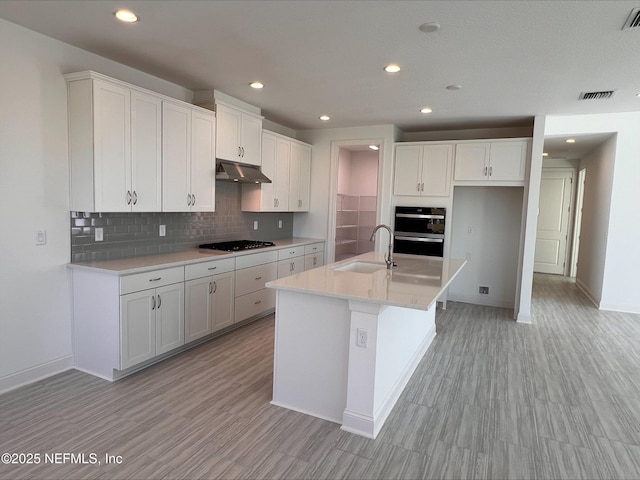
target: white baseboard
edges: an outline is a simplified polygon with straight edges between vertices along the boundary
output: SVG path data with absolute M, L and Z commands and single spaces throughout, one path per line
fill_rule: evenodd
M 57 374 L 73 368 L 73 356 L 66 356 L 61 358 L 39 365 L 10 374 L 0 378 L 0 393 L 4 393 Z
M 514 308 L 514 301 L 502 301 L 497 299 L 480 297 L 475 295 L 468 295 L 449 292 L 448 301 L 452 301 L 457 302 L 473 304 L 487 306 L 512 309 Z
M 518 313 L 517 318 L 517 323 L 528 324 L 533 324 L 532 317 L 530 314 Z
M 330 422 L 340 424 L 342 419 L 333 418 L 323 415 L 308 410 L 297 408 L 299 407 L 294 407 L 283 402 L 272 400 L 269 404 L 279 407 L 298 412 L 307 415 L 313 416 Z
M 592 303 L 592 304 L 598 308 L 600 308 L 600 301 L 596 299 L 587 286 L 582 282 L 578 279 L 576 279 L 576 285 L 579 289 Z
M 604 303 L 601 303 L 599 307 L 600 310 L 611 311 L 626 313 L 636 314 L 640 314 L 640 306 L 636 305 L 620 305 Z

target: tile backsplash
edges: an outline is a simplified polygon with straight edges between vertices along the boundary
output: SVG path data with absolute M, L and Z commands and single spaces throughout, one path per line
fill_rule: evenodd
M 99 261 L 154 254 L 178 252 L 193 248 L 199 244 L 218 241 L 242 239 L 259 240 L 272 240 L 291 237 L 293 232 L 293 213 L 263 213 L 241 212 L 240 207 L 240 199 L 241 185 L 217 181 L 216 186 L 216 212 L 148 213 L 104 213 L 70 212 L 71 236 L 71 262 Z M 98 226 L 103 229 L 103 241 L 95 242 L 95 230 Z M 159 237 L 159 225 L 166 225 L 166 236 Z M 258 221 L 258 230 L 253 229 L 254 221 Z M 281 219 L 283 228 L 277 227 Z

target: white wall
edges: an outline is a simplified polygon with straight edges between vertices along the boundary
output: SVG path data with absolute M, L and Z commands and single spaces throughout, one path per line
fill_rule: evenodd
M 350 181 L 350 189 L 355 195 L 366 196 L 376 196 L 378 183 L 378 151 L 356 151 L 351 153 L 351 163 L 352 173 Z
M 615 160 L 606 167 L 607 171 L 602 173 L 611 176 L 611 192 L 609 210 L 609 224 L 606 234 L 606 247 L 600 304 L 601 309 L 640 313 L 640 281 L 637 274 L 640 269 L 640 220 L 640 161 L 640 141 L 638 141 L 640 129 L 640 112 L 630 113 L 566 116 L 549 116 L 546 120 L 545 135 L 605 133 L 617 133 L 615 144 Z M 600 198 L 595 201 L 607 202 L 608 198 Z M 612 149 L 609 144 L 608 150 L 611 155 Z M 583 223 L 587 220 L 583 214 Z
M 522 213 L 523 187 L 454 187 L 453 215 L 449 216 L 452 226 L 451 256 L 457 258 L 469 258 L 468 263 L 449 287 L 449 300 L 458 301 L 508 308 L 513 308 L 517 280 Z M 478 295 L 479 285 L 490 286 L 489 295 Z
M 0 64 L 2 68 L 0 95 L 0 222 L 3 228 L 0 239 L 0 392 L 69 367 L 72 363 L 70 278 L 66 266 L 70 259 L 70 238 L 66 86 L 62 73 L 90 69 L 184 100 L 191 100 L 190 91 L 41 35 L 0 19 Z M 46 229 L 46 246 L 35 246 L 36 230 Z

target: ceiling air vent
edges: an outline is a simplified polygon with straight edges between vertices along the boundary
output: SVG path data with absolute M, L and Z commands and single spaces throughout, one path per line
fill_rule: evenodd
M 640 8 L 636 8 L 631 11 L 631 12 L 624 25 L 623 24 L 622 30 L 625 30 L 640 27 Z
M 610 90 L 608 91 L 585 92 L 580 93 L 579 100 L 607 99 L 610 98 L 615 94 L 615 90 Z

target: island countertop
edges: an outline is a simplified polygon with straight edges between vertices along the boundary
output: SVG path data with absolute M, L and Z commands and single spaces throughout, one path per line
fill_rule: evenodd
M 371 252 L 339 262 L 323 266 L 270 282 L 265 285 L 272 288 L 375 303 L 424 310 L 429 310 L 465 264 L 467 260 L 452 258 L 445 258 L 398 254 L 394 255 L 394 261 L 398 266 L 389 271 L 385 267 L 383 254 Z M 365 270 L 372 264 L 379 264 L 382 268 L 369 273 L 363 273 L 357 270 Z M 361 263 L 364 268 L 359 269 L 355 262 Z

